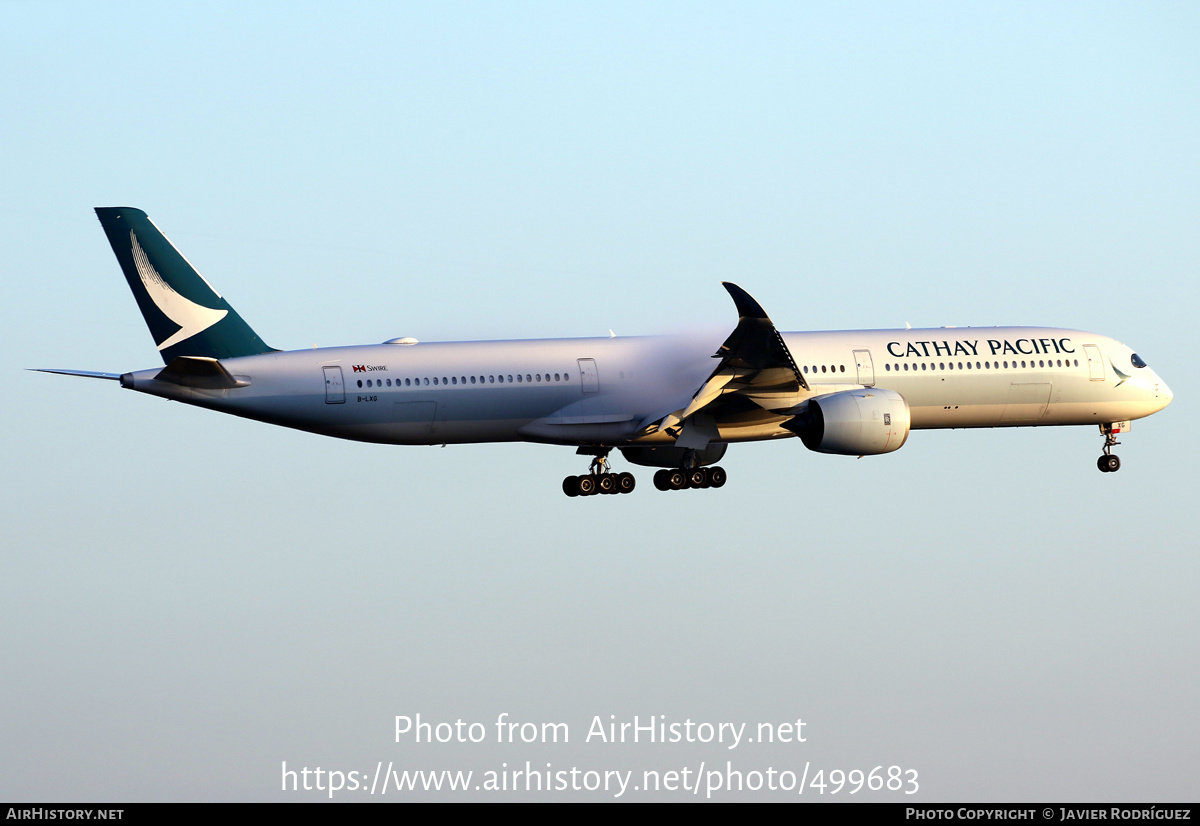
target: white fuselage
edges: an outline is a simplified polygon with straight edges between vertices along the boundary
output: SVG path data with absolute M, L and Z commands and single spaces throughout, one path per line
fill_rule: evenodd
M 199 389 L 157 380 L 158 369 L 128 374 L 126 387 L 275 424 L 349 439 L 396 444 L 425 444 L 520 441 L 573 445 L 671 444 L 673 436 L 663 430 L 645 434 L 643 426 L 684 406 L 712 372 L 717 341 L 663 337 L 608 338 L 389 344 L 279 352 L 221 360 L 225 368 L 245 385 L 228 389 Z M 718 421 L 720 442 L 781 438 L 794 435 L 781 426 L 804 401 L 843 390 L 871 387 L 896 391 L 908 402 L 912 429 L 1012 426 L 1103 424 L 1141 418 L 1164 408 L 1173 396 L 1151 368 L 1137 365 L 1132 349 L 1110 338 L 1082 331 L 1050 328 L 999 327 L 782 333 L 809 390 Z

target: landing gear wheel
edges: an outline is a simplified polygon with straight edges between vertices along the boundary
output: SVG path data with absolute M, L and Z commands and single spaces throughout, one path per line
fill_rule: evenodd
M 669 490 L 681 490 L 687 487 L 688 483 L 688 474 L 681 469 L 673 470 L 667 472 L 667 481 Z
M 635 476 L 627 472 L 620 473 L 612 472 L 607 458 L 613 447 L 600 446 L 582 446 L 576 451 L 577 455 L 589 455 L 594 457 L 590 464 L 588 473 L 564 479 L 562 485 L 564 493 L 569 497 L 599 494 L 613 495 L 631 492 L 636 484 Z
M 1106 454 L 1099 457 L 1097 464 L 1098 468 L 1103 472 L 1117 472 L 1120 468 L 1120 460 L 1116 455 Z
M 668 471 L 664 469 L 657 470 L 653 477 L 653 483 L 656 488 L 661 491 L 665 491 L 670 490 L 670 486 L 668 478 Z
M 703 468 L 694 468 L 688 474 L 688 487 L 693 488 L 700 488 L 707 487 L 709 473 Z
M 727 473 L 719 465 L 708 469 L 708 485 L 714 488 L 720 488 L 727 482 Z

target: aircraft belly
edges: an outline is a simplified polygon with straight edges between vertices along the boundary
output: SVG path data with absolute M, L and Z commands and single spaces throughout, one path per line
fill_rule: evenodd
M 990 427 L 1089 425 L 1142 418 L 1155 411 L 1142 401 L 1124 402 L 1053 402 L 1048 405 L 1035 403 L 1021 406 L 1014 410 L 1012 405 L 969 405 L 911 408 L 911 430 L 930 429 Z

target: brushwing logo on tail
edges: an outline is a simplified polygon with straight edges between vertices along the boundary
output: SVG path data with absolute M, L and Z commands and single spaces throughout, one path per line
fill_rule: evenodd
M 216 310 L 197 304 L 182 296 L 159 275 L 140 246 L 135 235 L 131 230 L 132 254 L 141 281 L 153 303 L 173 322 L 181 328 L 157 346 L 160 351 L 187 339 L 209 328 L 227 315 L 227 309 Z

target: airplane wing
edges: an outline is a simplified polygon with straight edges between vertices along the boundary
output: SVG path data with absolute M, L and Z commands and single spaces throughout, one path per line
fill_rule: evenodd
M 738 325 L 712 357 L 721 359 L 713 372 L 685 406 L 661 418 L 644 424 L 641 433 L 647 435 L 664 430 L 676 436 L 676 445 L 701 449 L 718 436 L 717 426 L 724 424 L 751 424 L 792 415 L 781 412 L 795 408 L 799 396 L 810 392 L 810 388 L 797 366 L 782 337 L 758 302 L 735 283 L 721 282 L 732 298 L 739 313 Z

